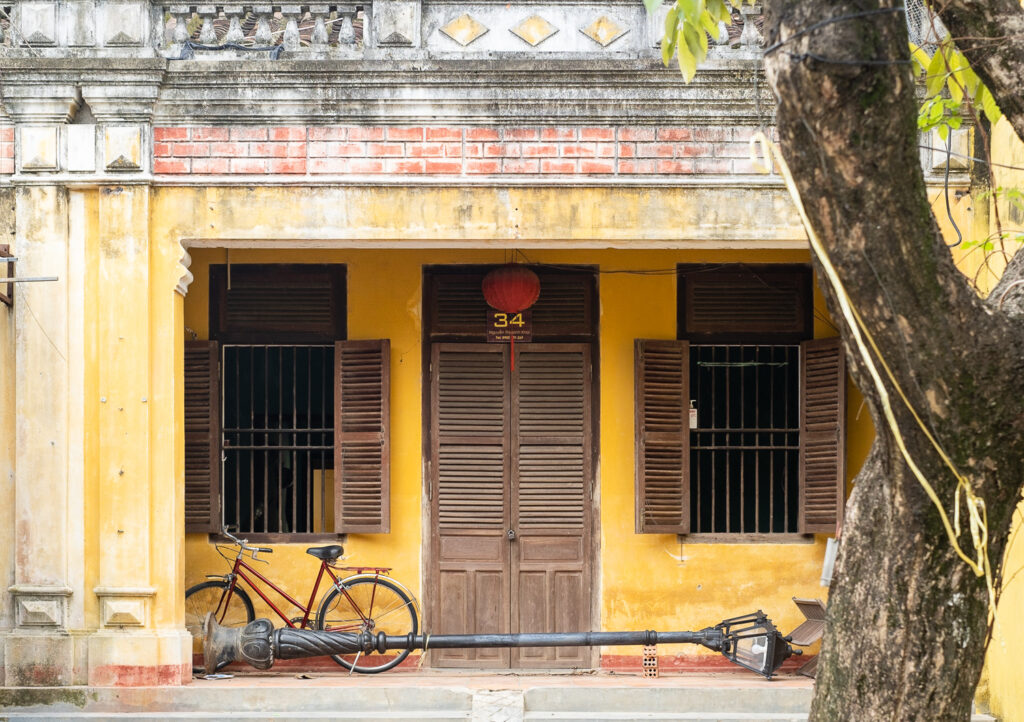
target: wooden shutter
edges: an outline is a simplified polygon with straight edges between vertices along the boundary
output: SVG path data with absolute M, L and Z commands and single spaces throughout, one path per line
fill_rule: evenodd
M 515 461 L 516 515 L 512 526 L 518 530 L 543 529 L 582 530 L 588 509 L 590 390 L 589 347 L 523 344 L 516 347 L 517 360 L 515 369 L 513 411 L 517 457 Z
M 845 501 L 845 433 L 846 387 L 845 358 L 839 337 L 807 341 L 801 344 L 801 423 L 799 532 L 804 533 L 834 533 L 841 522 Z
M 330 342 L 345 337 L 345 267 L 340 265 L 300 264 L 232 264 L 230 270 L 230 288 L 228 288 L 228 271 L 225 265 L 211 265 L 211 336 L 225 343 L 266 343 L 270 338 L 275 343 L 307 343 Z
M 636 533 L 690 533 L 689 448 L 689 343 L 685 341 L 637 339 L 635 345 Z
M 508 440 L 508 362 L 502 346 L 471 346 L 437 345 L 434 352 L 434 424 L 436 470 L 438 494 L 438 522 L 441 529 L 486 529 L 504 532 L 508 523 L 506 508 L 508 468 L 505 459 Z
M 811 276 L 809 267 L 795 266 L 734 266 L 723 268 L 710 268 L 703 266 L 681 265 L 680 270 L 679 314 L 680 337 L 696 342 L 732 342 L 775 343 L 798 342 L 812 336 Z
M 184 356 L 184 382 L 185 400 L 184 407 L 185 455 L 185 532 L 220 532 L 220 409 L 219 396 L 219 344 L 214 341 L 186 341 Z
M 339 341 L 335 343 L 335 404 L 334 447 L 335 531 L 341 533 L 388 533 L 390 529 L 389 486 L 390 477 L 389 458 L 390 400 L 389 386 L 390 364 L 390 342 L 383 340 Z

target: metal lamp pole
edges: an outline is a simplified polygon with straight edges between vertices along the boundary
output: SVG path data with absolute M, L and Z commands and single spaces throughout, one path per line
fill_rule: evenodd
M 715 626 L 696 631 L 657 632 L 653 631 L 444 635 L 406 635 L 392 636 L 381 633 L 347 633 L 286 628 L 274 629 L 269 619 L 258 619 L 239 629 L 220 626 L 209 612 L 204 622 L 204 655 L 206 670 L 216 670 L 233 661 L 242 661 L 259 669 L 269 669 L 277 659 L 294 659 L 328 655 L 381 653 L 391 650 L 421 650 L 449 648 L 569 647 L 674 644 L 696 644 L 721 653 L 728 659 L 769 679 L 786 658 L 801 651 L 795 651 L 764 614 L 759 612 L 726 620 Z

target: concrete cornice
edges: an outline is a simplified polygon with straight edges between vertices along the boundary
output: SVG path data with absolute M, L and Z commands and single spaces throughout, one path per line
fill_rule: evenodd
M 98 122 L 148 122 L 164 76 L 167 61 L 160 59 L 95 59 L 9 58 L 0 61 L 0 90 L 6 115 L 16 124 L 62 123 L 70 121 L 85 98 Z
M 421 123 L 662 124 L 670 117 L 674 124 L 698 125 L 759 124 L 772 122 L 773 105 L 759 60 L 751 58 L 711 59 L 691 84 L 684 83 L 677 72 L 653 59 L 606 58 L 598 60 L 568 55 L 541 58 L 499 58 L 408 60 L 263 60 L 228 63 L 204 60 L 8 58 L 0 61 L 0 87 L 6 112 L 14 123 L 66 122 L 75 113 L 74 103 L 84 98 L 100 123 L 152 121 L 156 124 L 253 124 L 310 125 L 339 122 L 396 125 Z
M 703 69 L 693 83 L 685 84 L 675 70 L 664 68 L 659 61 L 558 59 L 524 60 L 342 61 L 327 63 L 296 61 L 246 63 L 226 74 L 201 61 L 172 61 L 153 116 L 156 123 L 261 123 L 308 124 L 343 122 L 380 124 L 441 123 L 606 123 L 663 124 L 668 117 L 678 124 L 754 124 L 772 121 L 773 104 L 758 61 L 720 62 Z M 754 96 L 755 86 L 760 92 L 759 103 Z

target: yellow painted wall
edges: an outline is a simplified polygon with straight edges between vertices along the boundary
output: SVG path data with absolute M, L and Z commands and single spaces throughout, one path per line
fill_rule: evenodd
M 1016 525 L 1003 561 L 1003 586 L 979 698 L 988 705 L 992 713 L 1005 722 L 1024 722 L 1024 687 L 1021 683 L 1021 669 L 1020 658 L 1024 644 L 1024 574 L 1024 503 L 1015 514 Z M 992 162 L 1024 169 L 1024 144 L 1015 136 L 1009 123 L 1003 118 L 992 131 Z M 1024 233 L 1024 210 L 1012 207 L 1005 199 L 997 197 L 1003 230 L 1015 234 Z M 995 167 L 997 187 L 1014 188 L 1024 191 L 1024 170 Z M 1019 243 L 1011 241 L 1005 246 L 1009 256 L 1019 250 Z
M 792 596 L 825 597 L 819 584 L 825 537 L 785 544 L 678 544 L 674 535 L 638 535 L 634 531 L 633 339 L 676 337 L 674 275 L 605 274 L 600 276 L 600 388 L 601 400 L 600 523 L 601 553 L 597 572 L 601 629 L 693 629 L 762 607 L 787 632 L 803 619 L 790 600 Z M 231 250 L 231 263 L 312 262 L 347 263 L 349 338 L 390 338 L 392 346 L 392 514 L 390 535 L 350 535 L 346 548 L 351 564 L 386 564 L 395 567 L 395 576 L 421 595 L 422 482 L 421 407 L 421 327 L 422 269 L 423 264 L 500 263 L 508 256 L 503 250 Z M 680 262 L 808 262 L 807 251 L 580 251 L 530 250 L 529 259 L 536 262 L 598 264 L 602 271 L 628 269 L 671 269 Z M 191 270 L 196 276 L 185 301 L 184 324 L 201 338 L 208 337 L 208 265 L 225 262 L 225 249 L 194 249 Z M 269 570 L 304 602 L 318 562 L 304 554 L 305 544 L 276 545 Z M 224 573 L 228 565 L 217 557 L 205 535 L 189 534 L 186 543 L 185 585 L 201 582 L 205 574 Z M 848 403 L 849 476 L 857 471 L 873 436 L 871 424 L 854 390 Z M 826 322 L 817 321 L 816 335 L 827 336 L 837 333 Z M 824 313 L 824 304 L 818 293 L 815 306 Z

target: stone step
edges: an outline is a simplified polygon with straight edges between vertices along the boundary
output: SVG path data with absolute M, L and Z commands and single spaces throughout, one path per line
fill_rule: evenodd
M 212 682 L 203 680 L 184 687 L 122 688 L 0 688 L 0 722 L 154 722 L 228 722 L 232 720 L 307 722 L 338 719 L 345 722 L 469 720 L 473 722 L 510 722 L 546 720 L 628 722 L 646 720 L 673 720 L 699 722 L 805 722 L 813 691 L 809 684 L 797 681 L 786 682 L 693 680 L 685 677 L 648 680 L 605 677 L 537 677 L 507 676 L 481 677 L 411 677 L 403 680 L 399 675 L 387 678 L 324 677 L 301 681 L 291 678 L 241 678 Z M 975 714 L 972 722 L 996 722 L 991 716 Z

